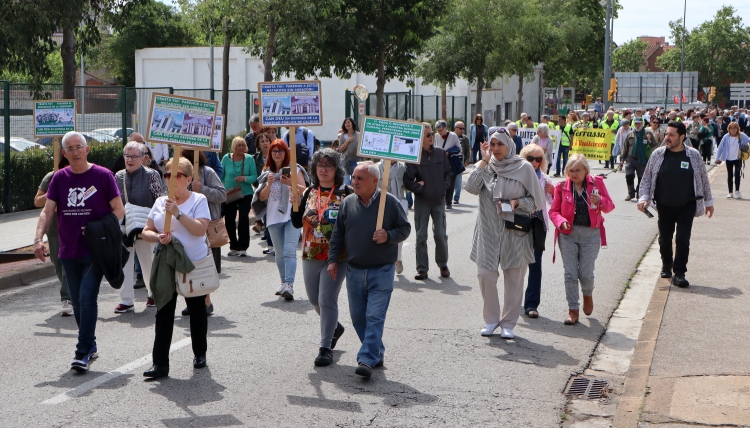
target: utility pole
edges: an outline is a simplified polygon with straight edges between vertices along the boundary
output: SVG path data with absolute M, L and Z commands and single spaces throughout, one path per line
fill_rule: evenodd
M 605 40 L 604 65 L 603 99 L 604 103 L 604 110 L 606 111 L 610 106 L 608 94 L 610 87 L 610 81 L 612 76 L 611 63 L 610 59 L 611 55 L 611 0 L 601 0 L 600 4 L 606 8 Z
M 684 85 L 683 81 L 684 77 L 685 43 L 685 33 L 686 29 L 685 25 L 686 13 L 686 0 L 684 4 L 683 27 L 682 40 L 681 66 L 680 93 L 679 106 L 681 112 L 683 109 Z
M 214 34 L 213 23 L 210 28 L 210 62 L 209 66 L 210 74 L 210 97 L 213 101 L 214 89 Z

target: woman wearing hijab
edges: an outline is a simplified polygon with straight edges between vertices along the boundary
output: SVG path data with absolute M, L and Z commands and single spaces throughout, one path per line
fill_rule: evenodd
M 500 130 L 491 135 L 490 141 L 483 144 L 481 150 L 481 160 L 476 163 L 476 168 L 469 174 L 465 188 L 468 192 L 479 196 L 479 213 L 474 233 L 470 259 L 477 264 L 479 283 L 484 302 L 483 316 L 486 326 L 479 331 L 482 336 L 491 336 L 497 328 L 501 326 L 501 338 L 511 339 L 515 336 L 513 330 L 521 313 L 524 295 L 524 279 L 529 265 L 535 262 L 532 233 L 513 231 L 516 216 L 529 217 L 543 205 L 544 195 L 533 166 L 515 154 L 515 144 L 506 131 Z M 497 286 L 499 276 L 498 263 L 503 272 L 504 280 L 504 300 L 501 314 Z

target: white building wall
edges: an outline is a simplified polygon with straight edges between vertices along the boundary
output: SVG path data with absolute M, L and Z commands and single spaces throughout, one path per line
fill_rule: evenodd
M 182 47 L 178 48 L 149 48 L 136 51 L 136 88 L 171 87 L 177 89 L 208 89 L 210 85 L 210 47 Z M 373 94 L 376 88 L 376 77 L 359 74 L 353 74 L 350 79 L 328 78 L 321 79 L 323 92 L 323 112 L 324 126 L 310 127 L 319 139 L 328 141 L 335 138 L 345 116 L 345 89 L 351 89 L 358 84 L 364 84 Z M 233 46 L 230 51 L 229 70 L 229 88 L 257 90 L 257 83 L 263 81 L 264 70 L 262 60 L 244 53 L 241 47 Z M 512 84 L 517 86 L 515 77 L 506 81 L 493 83 L 491 91 L 487 91 L 483 97 L 484 109 L 495 109 L 500 101 L 515 100 L 517 89 L 511 89 Z M 236 134 L 248 127 L 245 121 L 245 101 L 238 98 L 230 98 L 226 135 Z M 410 88 L 403 81 L 389 81 L 385 88 L 386 92 L 411 92 L 415 95 L 440 95 L 440 89 L 433 85 L 422 85 L 422 79 L 417 78 L 415 88 Z M 524 84 L 525 111 L 537 113 L 539 101 L 538 80 Z M 467 108 L 475 102 L 475 89 L 464 80 L 458 80 L 455 86 L 448 89 L 448 95 L 459 96 L 468 96 Z M 216 47 L 214 62 L 214 78 L 215 98 L 220 101 L 222 81 L 222 48 Z M 139 120 L 139 131 L 146 124 L 148 113 L 148 103 L 139 99 L 137 105 Z M 203 91 L 193 96 L 208 98 Z M 292 76 L 280 80 L 294 80 Z M 529 102 L 533 95 L 535 102 Z M 501 87 L 500 94 L 495 90 Z

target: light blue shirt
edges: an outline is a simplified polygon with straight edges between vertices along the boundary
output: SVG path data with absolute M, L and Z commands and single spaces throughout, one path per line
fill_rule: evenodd
M 306 141 L 309 151 L 310 158 L 314 152 L 314 135 L 313 131 L 304 127 L 298 127 L 295 135 L 296 137 L 296 143 L 299 144 L 304 140 L 304 131 L 307 130 L 307 137 Z M 287 130 L 282 137 L 285 142 L 289 145 L 289 131 Z

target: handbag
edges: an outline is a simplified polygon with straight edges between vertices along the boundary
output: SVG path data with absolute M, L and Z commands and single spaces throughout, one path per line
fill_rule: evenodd
M 530 217 L 518 214 L 514 214 L 514 221 L 505 221 L 505 228 L 517 231 L 523 232 L 527 232 L 531 231 L 532 225 L 532 218 Z
M 213 255 L 210 250 L 209 253 L 204 259 L 194 263 L 195 268 L 190 272 L 180 272 L 175 270 L 176 292 L 183 297 L 195 297 L 204 296 L 214 292 L 219 288 L 219 275 L 216 269 Z
M 207 237 L 209 244 L 209 248 L 219 248 L 229 243 L 229 238 L 223 218 L 221 218 L 209 222 L 207 232 Z
M 124 207 L 125 213 L 125 235 L 129 235 L 134 229 L 143 229 L 146 227 L 146 223 L 151 210 L 151 208 L 135 205 L 128 202 L 127 187 L 126 180 L 127 172 L 123 178 L 123 187 L 125 200 L 126 202 Z
M 225 203 L 228 204 L 236 201 L 243 198 L 244 196 L 242 192 L 241 184 L 226 191 L 226 199 Z M 243 157 L 241 172 L 244 173 L 245 160 Z M 229 156 L 231 160 L 231 155 L 229 155 Z
M 537 217 L 533 217 L 531 223 L 532 223 L 531 227 L 532 233 L 533 247 L 535 251 L 545 251 L 545 244 L 547 232 L 545 225 L 544 220 Z

